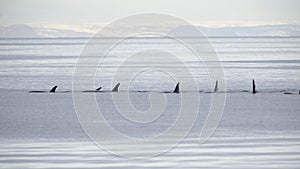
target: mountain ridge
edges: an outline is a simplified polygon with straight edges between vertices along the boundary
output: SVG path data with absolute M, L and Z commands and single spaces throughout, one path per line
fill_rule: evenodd
M 77 29 L 70 26 L 66 28 L 52 27 L 48 26 L 34 26 L 23 24 L 16 24 L 14 25 L 0 25 L 0 38 L 44 38 L 75 37 L 86 37 L 88 38 L 101 29 L 101 26 L 97 26 L 93 25 L 85 29 Z M 289 37 L 300 36 L 300 24 L 280 24 L 276 25 L 270 25 L 248 26 L 233 26 L 213 27 L 195 26 L 206 36 L 217 36 L 234 37 L 249 37 L 272 36 Z M 175 28 L 188 34 L 189 38 L 197 35 L 197 32 L 193 32 L 192 26 L 183 26 Z

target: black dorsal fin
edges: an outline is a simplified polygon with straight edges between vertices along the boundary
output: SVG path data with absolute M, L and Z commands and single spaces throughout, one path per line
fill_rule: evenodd
M 179 93 L 180 92 L 179 83 L 180 82 L 178 82 L 173 92 L 174 93 Z
M 112 92 L 118 92 L 120 84 L 121 83 L 117 83 L 113 89 L 112 88 Z
M 54 93 L 56 91 L 57 87 L 56 85 L 49 91 Z
M 218 92 L 218 80 L 216 80 L 215 87 L 213 92 L 215 93 Z
M 102 87 L 100 87 L 95 90 L 98 91 L 102 89 Z
M 252 79 L 252 93 L 255 94 L 256 92 L 256 88 L 255 81 L 256 80 Z

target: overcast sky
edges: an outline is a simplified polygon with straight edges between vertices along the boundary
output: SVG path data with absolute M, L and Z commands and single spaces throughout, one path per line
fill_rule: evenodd
M 74 0 L 0 0 L 0 20 L 1 24 L 17 24 L 36 23 L 71 24 L 94 23 L 107 23 L 122 17 L 138 13 L 155 12 L 173 15 L 185 19 L 190 22 L 194 23 L 211 22 L 257 22 L 263 23 L 264 22 L 300 22 L 300 0 L 147 0 L 82 0 L 78 1 Z

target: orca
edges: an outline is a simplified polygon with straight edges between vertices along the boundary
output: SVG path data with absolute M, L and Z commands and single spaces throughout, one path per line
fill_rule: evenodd
M 218 91 L 218 80 L 216 80 L 215 87 L 213 93 L 217 93 Z
M 86 90 L 81 92 L 101 92 L 100 89 L 101 91 L 102 87 L 99 87 L 95 90 Z
M 29 93 L 45 93 L 49 92 L 54 93 L 56 91 L 57 87 L 56 84 L 53 88 L 52 87 L 50 91 L 37 91 L 39 90 L 35 91 L 29 91 Z
M 282 93 L 284 94 L 293 95 L 297 94 L 298 93 L 286 92 Z M 300 95 L 300 90 L 298 94 Z
M 255 94 L 256 92 L 256 88 L 255 81 L 256 80 L 252 79 L 252 93 Z
M 117 83 L 113 89 L 112 88 L 112 92 L 118 92 L 120 84 L 121 83 Z
M 54 93 L 56 91 L 57 87 L 56 85 L 48 92 Z
M 172 91 L 166 91 L 160 93 L 180 93 L 179 81 L 176 85 L 174 90 Z
M 173 92 L 174 93 L 180 93 L 179 84 L 179 82 L 178 82 Z
M 29 91 L 29 93 L 46 93 L 46 91 Z

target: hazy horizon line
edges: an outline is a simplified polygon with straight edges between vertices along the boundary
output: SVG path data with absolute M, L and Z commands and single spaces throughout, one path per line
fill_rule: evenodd
M 300 25 L 300 21 L 213 21 L 195 22 L 191 21 L 193 22 L 187 21 L 190 23 L 195 26 L 199 26 L 212 28 L 236 26 L 236 27 L 251 26 L 263 26 L 282 25 L 287 25 L 291 24 L 296 25 Z M 0 23 L 0 26 L 22 25 L 37 26 L 104 26 L 110 24 L 110 22 L 90 22 L 70 23 L 64 23 L 46 22 L 28 22 L 24 23 Z

